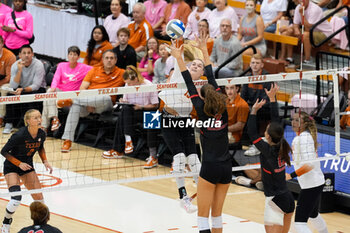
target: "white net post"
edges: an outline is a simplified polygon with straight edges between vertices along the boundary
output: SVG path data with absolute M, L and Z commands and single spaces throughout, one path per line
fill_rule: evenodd
M 334 101 L 334 105 L 335 123 L 335 149 L 336 155 L 340 155 L 340 112 L 339 107 L 340 109 L 339 96 L 339 89 L 338 76 L 336 72 L 334 71 L 331 72 L 333 79 L 333 83 Z

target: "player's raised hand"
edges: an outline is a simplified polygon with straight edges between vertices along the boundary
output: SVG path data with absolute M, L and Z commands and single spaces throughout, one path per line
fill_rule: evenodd
M 264 99 L 260 101 L 259 100 L 258 98 L 255 103 L 252 107 L 251 115 L 252 113 L 252 115 L 256 115 L 257 111 L 261 108 L 262 108 L 262 107 L 266 102 L 266 100 Z
M 209 39 L 209 35 L 206 35 L 205 32 L 201 31 L 199 35 L 200 36 L 195 35 L 195 38 L 196 44 L 193 46 L 201 50 L 207 50 L 207 40 Z
M 176 45 L 176 40 L 172 40 L 172 45 L 167 45 L 167 48 L 170 49 L 170 52 L 173 57 L 178 58 L 182 58 L 182 56 L 184 48 L 182 44 L 178 49 Z
M 19 168 L 24 171 L 26 171 L 32 169 L 32 168 L 29 164 L 22 162 L 19 164 Z
M 265 91 L 271 102 L 275 102 L 276 98 L 276 95 L 279 90 L 279 86 L 275 83 L 274 85 L 272 82 L 270 90 L 267 90 L 265 87 Z

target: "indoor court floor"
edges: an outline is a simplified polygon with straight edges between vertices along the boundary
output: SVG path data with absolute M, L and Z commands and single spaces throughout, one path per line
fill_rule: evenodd
M 45 203 L 49 206 L 51 213 L 50 224 L 59 228 L 64 232 L 75 233 L 86 233 L 90 232 L 99 233 L 112 232 L 135 233 L 163 233 L 170 232 L 193 233 L 197 232 L 196 213 L 188 214 L 179 206 L 178 193 L 174 178 L 136 182 L 124 184 L 116 184 L 100 185 L 108 180 L 114 180 L 145 175 L 154 175 L 169 174 L 169 168 L 161 166 L 145 172 L 142 167 L 143 161 L 131 158 L 112 160 L 103 159 L 101 155 L 102 151 L 94 148 L 90 148 L 82 145 L 73 144 L 73 150 L 65 155 L 60 153 L 61 140 L 49 138 L 45 145 L 48 157 L 55 170 L 51 176 L 45 171 L 37 156 L 35 165 L 37 172 L 45 175 L 40 175 L 41 182 L 50 189 L 50 186 L 65 188 L 66 186 L 75 187 L 82 184 L 92 184 L 92 187 L 44 193 Z M 264 198 L 263 192 L 232 184 L 229 189 L 223 212 L 224 232 L 237 233 L 265 233 L 263 226 Z M 350 233 L 350 216 L 336 212 L 323 215 L 328 225 L 329 233 Z M 32 200 L 30 195 L 24 195 L 22 203 L 15 214 L 11 232 L 16 232 L 25 226 L 32 224 L 28 206 Z M 191 195 L 197 191 L 192 179 L 186 178 L 187 191 Z M 0 218 L 2 219 L 7 202 L 7 198 L 0 198 Z M 4 177 L 0 176 L 0 193 L 8 193 Z M 7 140 L 7 136 L 1 136 L 1 147 Z M 118 167 L 120 163 L 123 167 Z

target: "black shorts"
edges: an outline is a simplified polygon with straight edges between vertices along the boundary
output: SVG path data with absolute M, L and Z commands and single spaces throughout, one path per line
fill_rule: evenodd
M 309 218 L 309 217 L 314 218 L 318 217 L 319 211 L 319 207 L 321 199 L 323 188 L 324 185 L 320 185 L 322 186 L 319 186 L 307 189 L 302 189 L 299 195 L 299 196 L 296 209 L 295 218 L 295 222 L 307 222 Z
M 32 168 L 32 169 L 24 171 L 20 168 L 16 166 L 7 160 L 5 160 L 4 165 L 3 171 L 4 175 L 8 174 L 9 173 L 16 173 L 20 176 L 24 175 L 33 171 L 35 171 L 35 169 L 33 167 L 33 163 L 28 163 Z
M 285 192 L 285 193 L 274 196 L 275 197 L 271 200 L 285 213 L 293 213 L 295 208 L 295 203 L 294 198 L 291 192 L 289 191 Z
M 218 183 L 223 184 L 227 184 L 232 182 L 232 160 L 228 160 L 224 162 L 202 162 L 200 173 L 200 177 L 213 184 L 217 184 Z

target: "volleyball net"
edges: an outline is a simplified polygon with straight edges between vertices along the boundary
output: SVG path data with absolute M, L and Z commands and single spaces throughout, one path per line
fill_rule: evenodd
M 183 173 L 171 172 L 171 165 L 173 157 L 161 128 L 169 128 L 174 127 L 169 119 L 165 125 L 164 114 L 174 110 L 181 116 L 189 115 L 193 108 L 184 83 L 166 83 L 162 84 L 120 87 L 69 92 L 61 92 L 14 96 L 4 96 L 0 98 L 0 104 L 15 105 L 49 102 L 55 105 L 57 100 L 72 99 L 74 104 L 79 102 L 81 106 L 76 113 L 79 117 L 75 119 L 76 129 L 72 130 L 67 127 L 68 116 L 74 107 L 59 109 L 59 116 L 62 125 L 59 130 L 51 133 L 49 128 L 45 144 L 46 154 L 49 162 L 53 168 L 53 173 L 49 174 L 41 162 L 38 155 L 34 155 L 34 166 L 42 186 L 41 190 L 26 190 L 23 184 L 21 194 L 67 190 L 88 187 L 164 179 L 170 179 L 176 177 L 189 177 L 198 173 L 191 171 L 191 166 L 187 166 Z M 346 160 L 346 156 L 350 157 L 350 140 L 341 137 L 341 131 L 339 123 L 341 116 L 347 114 L 340 106 L 345 104 L 340 100 L 338 86 L 338 75 L 340 71 L 334 70 L 310 71 L 230 78 L 216 80 L 219 86 L 245 85 L 260 90 L 268 83 L 277 83 L 280 87 L 277 97 L 281 119 L 285 125 L 285 137 L 291 146 L 295 134 L 290 122 L 294 114 L 299 115 L 299 109 L 311 114 L 317 106 L 317 96 L 315 96 L 316 76 L 332 76 L 334 101 L 328 106 L 335 122 L 321 128 L 330 130 L 331 134 L 319 130 L 318 137 L 318 156 L 317 161 L 321 161 L 322 169 L 326 172 L 333 171 L 337 172 L 349 170 L 350 163 Z M 144 98 L 150 93 L 155 93 L 156 97 L 165 102 L 166 108 L 143 111 L 137 120 L 131 120 L 133 151 L 120 158 L 103 158 L 102 153 L 111 149 L 125 148 L 125 135 L 117 135 L 118 127 L 125 127 L 127 115 L 121 122 L 123 109 L 136 107 L 118 99 L 126 94 L 133 94 L 135 98 Z M 233 167 L 233 172 L 260 168 L 258 155 L 245 155 L 249 146 L 249 139 L 245 139 L 248 143 L 242 147 L 233 134 L 229 132 L 230 146 L 230 153 L 236 162 Z M 95 110 L 100 109 L 99 103 L 90 112 L 86 112 L 85 100 L 96 101 L 104 97 L 117 95 L 117 104 L 106 108 L 96 114 Z M 194 120 L 190 119 L 187 125 L 177 127 L 193 127 L 194 135 L 190 134 L 196 144 L 196 151 L 201 158 L 201 149 L 198 124 Z M 74 138 L 71 150 L 67 153 L 61 153 L 62 142 L 61 137 L 69 130 L 73 131 Z M 150 152 L 149 147 L 156 148 L 154 152 L 158 158 L 159 165 L 152 168 L 145 168 Z M 0 185 L 0 197 L 10 197 L 5 179 L 2 173 Z M 345 192 L 350 193 L 349 180 L 349 173 L 341 172 L 335 178 L 347 182 Z M 1 134 L 0 144 L 2 149 L 12 134 Z M 198 89 L 206 83 L 206 79 L 194 82 Z M 0 172 L 2 172 L 5 158 L 1 156 Z M 301 141 L 299 146 L 309 146 L 310 142 Z M 22 126 L 19 115 L 18 123 L 14 125 L 15 129 Z M 320 123 L 331 119 L 321 115 Z M 309 162 L 311 160 L 297 160 L 297 164 Z M 261 118 L 261 123 L 268 123 L 268 119 Z M 243 144 L 245 133 L 244 131 L 241 139 Z M 179 144 L 183 143 L 184 138 L 180 138 Z M 237 119 L 243 119 L 236 116 L 228 116 Z M 239 110 L 234 114 L 242 114 Z M 324 96 L 323 103 L 328 99 Z

